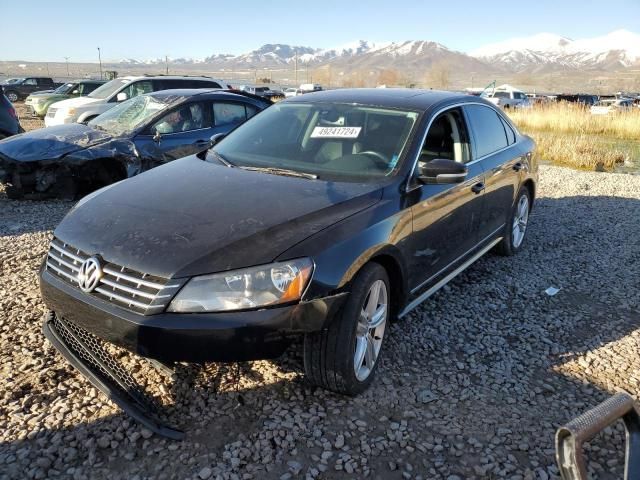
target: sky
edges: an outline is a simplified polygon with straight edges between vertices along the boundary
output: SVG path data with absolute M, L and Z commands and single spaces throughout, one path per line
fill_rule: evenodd
M 348 1 L 260 0 L 225 1 L 161 0 L 110 0 L 105 2 L 52 0 L 32 0 L 28 2 L 2 0 L 2 26 L 0 30 L 0 60 L 51 61 L 91 62 L 97 62 L 97 47 L 101 48 L 103 61 L 131 58 L 143 60 L 167 56 L 201 58 L 217 53 L 242 54 L 270 42 L 318 48 L 332 48 L 359 40 L 380 41 L 429 40 L 438 42 L 452 49 L 466 52 L 488 43 L 544 32 L 559 34 L 573 39 L 598 36 L 621 28 L 640 33 L 640 0 L 609 0 L 605 1 L 545 0 L 522 2 L 502 0 L 480 1 L 428 1 L 412 0 L 401 2 L 390 0 Z

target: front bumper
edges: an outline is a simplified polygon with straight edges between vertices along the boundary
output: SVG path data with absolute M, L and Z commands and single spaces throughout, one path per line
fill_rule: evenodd
M 347 296 L 347 292 L 294 305 L 240 312 L 194 314 L 164 313 L 145 316 L 134 313 L 87 294 L 55 277 L 46 270 L 42 270 L 40 280 L 41 292 L 47 306 L 60 316 L 100 338 L 141 356 L 165 362 L 183 361 L 200 363 L 214 361 L 231 362 L 275 358 L 283 353 L 297 334 L 322 330 L 334 318 Z

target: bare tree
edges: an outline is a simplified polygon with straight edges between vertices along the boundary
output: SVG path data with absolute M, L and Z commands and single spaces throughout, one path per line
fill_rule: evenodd
M 398 85 L 400 76 L 397 70 L 391 69 L 384 69 L 379 72 L 377 81 L 379 85 Z
M 450 85 L 450 70 L 449 65 L 443 62 L 434 63 L 431 68 L 427 73 L 425 80 L 427 86 L 434 88 L 443 89 L 447 89 Z

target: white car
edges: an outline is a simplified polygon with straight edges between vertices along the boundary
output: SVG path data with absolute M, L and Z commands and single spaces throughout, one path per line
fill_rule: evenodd
M 115 106 L 120 102 L 143 94 L 161 90 L 174 89 L 215 88 L 229 88 L 224 82 L 208 77 L 168 76 L 126 76 L 109 81 L 86 96 L 56 102 L 50 106 L 45 117 L 45 127 L 71 123 L 85 123 Z
M 633 110 L 633 100 L 626 98 L 622 98 L 618 99 L 610 99 L 600 100 L 597 104 L 592 106 L 590 109 L 591 114 L 598 115 L 605 115 L 613 113 L 629 111 Z
M 283 91 L 286 98 L 298 96 L 303 94 L 303 91 L 299 89 L 295 88 L 285 88 Z

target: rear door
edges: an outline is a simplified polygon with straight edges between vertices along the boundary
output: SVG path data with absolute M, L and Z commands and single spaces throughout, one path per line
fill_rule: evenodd
M 479 228 L 481 237 L 488 237 L 501 232 L 510 213 L 517 191 L 523 166 L 522 154 L 516 144 L 516 134 L 509 124 L 497 110 L 491 107 L 480 104 L 471 104 L 464 107 L 465 113 L 472 132 L 474 161 L 481 163 L 485 176 L 485 205 L 484 214 Z
M 410 281 L 411 293 L 415 295 L 437 282 L 472 254 L 478 242 L 478 229 L 483 212 L 483 189 L 484 175 L 481 163 L 472 161 L 470 136 L 461 107 L 457 106 L 440 113 L 432 122 L 423 145 L 418 163 L 438 159 L 450 159 L 466 164 L 468 171 L 467 177 L 462 183 L 442 184 L 423 184 L 414 179 L 408 195 L 412 202 L 413 230 L 409 247 L 413 258 L 410 267 Z
M 226 100 L 222 101 L 215 100 L 212 102 L 213 134 L 221 133 L 226 134 L 241 124 L 249 118 L 257 113 L 258 109 L 249 103 L 230 101 Z

